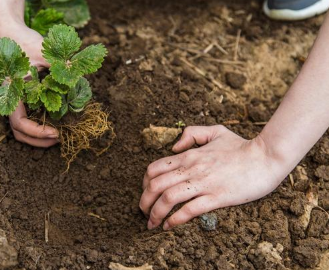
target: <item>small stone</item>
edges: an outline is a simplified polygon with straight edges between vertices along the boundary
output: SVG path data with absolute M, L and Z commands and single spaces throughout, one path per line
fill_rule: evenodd
M 235 89 L 242 89 L 242 88 L 246 82 L 246 78 L 243 74 L 232 72 L 227 72 L 225 75 L 227 84 L 231 87 Z
M 216 230 L 217 224 L 218 226 L 218 220 L 216 214 L 212 213 L 207 213 L 209 214 L 204 214 L 199 217 L 201 222 L 201 228 L 207 231 L 211 231 Z
M 86 167 L 87 172 L 88 171 L 91 171 L 95 169 L 96 166 L 92 164 L 88 164 Z
M 188 95 L 184 92 L 181 92 L 180 95 L 180 99 L 181 101 L 186 103 L 190 101 L 190 99 Z
M 144 141 L 146 148 L 160 149 L 172 142 L 173 142 L 182 131 L 182 129 L 181 128 L 177 128 L 157 127 L 152 125 L 151 124 L 149 128 L 145 128 L 142 133 Z
M 89 249 L 85 251 L 85 256 L 87 261 L 93 263 L 97 262 L 98 258 L 98 254 L 99 255 L 97 250 L 89 250 Z

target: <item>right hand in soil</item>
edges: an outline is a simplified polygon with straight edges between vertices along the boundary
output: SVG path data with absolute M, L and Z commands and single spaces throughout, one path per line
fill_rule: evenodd
M 245 140 L 223 126 L 212 126 L 210 127 L 190 127 L 186 128 L 180 141 L 174 146 L 173 151 L 181 154 L 161 159 L 149 165 L 143 184 L 144 192 L 141 198 L 140 205 L 143 212 L 150 217 L 148 223 L 148 228 L 152 229 L 159 226 L 176 204 L 185 203 L 181 208 L 167 219 L 163 226 L 165 230 L 184 223 L 195 217 L 215 209 L 247 203 L 258 199 L 268 194 L 276 188 L 289 171 L 285 170 L 279 161 L 272 157 L 260 135 L 252 140 Z M 195 144 L 203 146 L 189 150 Z
M 49 126 L 44 126 L 28 119 L 24 105 L 21 101 L 16 110 L 9 118 L 13 133 L 15 137 L 18 141 L 38 147 L 49 147 L 57 143 L 58 132 L 56 129 Z M 49 64 L 44 59 L 41 52 L 43 37 L 35 31 L 27 27 L 22 19 L 17 17 L 7 18 L 6 25 L 0 22 L 0 37 L 8 37 L 17 42 L 26 53 L 29 58 L 31 64 L 35 66 L 40 70 L 44 68 L 48 68 Z M 24 4 L 24 0 L 20 2 Z

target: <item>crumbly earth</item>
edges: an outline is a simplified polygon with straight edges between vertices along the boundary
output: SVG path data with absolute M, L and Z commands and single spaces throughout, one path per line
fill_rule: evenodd
M 179 270 L 292 269 L 328 269 L 329 226 L 328 219 L 329 201 L 329 138 L 327 133 L 301 163 L 299 167 L 270 195 L 253 203 L 214 211 L 218 222 L 216 230 L 208 231 L 202 229 L 199 218 L 166 233 L 159 229 L 149 232 L 146 227 L 147 221 L 137 206 L 142 192 L 141 181 L 148 164 L 156 159 L 173 154 L 170 150 L 171 144 L 159 150 L 145 148 L 142 131 L 151 125 L 173 127 L 179 120 L 188 125 L 205 125 L 224 124 L 246 138 L 252 138 L 258 134 L 277 106 L 298 73 L 311 47 L 324 16 L 303 22 L 291 23 L 271 22 L 261 13 L 261 1 L 187 0 L 176 1 L 130 0 L 89 0 L 93 19 L 86 28 L 80 31 L 85 45 L 103 41 L 110 52 L 102 68 L 97 74 L 90 77 L 96 99 L 109 109 L 117 136 L 114 144 L 107 153 L 97 157 L 90 152 L 81 153 L 66 175 L 61 173 L 66 169 L 58 147 L 44 150 L 17 143 L 10 134 L 4 139 L 0 137 L 0 229 L 4 231 L 3 241 L 12 253 L 1 252 L 15 264 L 11 269 L 98 269 L 107 269 L 110 262 L 131 266 L 152 265 L 155 270 L 170 269 Z M 314 207 L 307 219 L 309 224 L 300 223 L 309 208 L 306 194 L 311 188 L 319 197 L 319 206 Z M 48 232 L 49 241 L 45 242 L 45 220 L 49 215 Z M 241 29 L 241 35 L 237 46 L 237 37 Z

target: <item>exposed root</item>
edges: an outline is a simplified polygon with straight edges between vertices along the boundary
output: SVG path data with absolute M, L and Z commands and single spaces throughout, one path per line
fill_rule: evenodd
M 61 156 L 66 160 L 68 172 L 70 165 L 75 159 L 81 150 L 91 150 L 98 155 L 103 153 L 108 150 L 112 143 L 115 137 L 115 134 L 108 118 L 108 113 L 101 110 L 101 103 L 89 103 L 86 107 L 81 116 L 75 124 L 64 124 L 57 127 L 59 131 L 59 135 L 61 146 Z M 92 145 L 94 141 L 100 138 L 105 135 L 108 136 L 106 146 L 102 148 L 96 147 Z

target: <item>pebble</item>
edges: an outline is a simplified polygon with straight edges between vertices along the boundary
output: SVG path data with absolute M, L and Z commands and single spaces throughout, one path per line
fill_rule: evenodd
M 98 258 L 98 254 L 99 255 L 97 250 L 91 250 L 87 249 L 85 254 L 86 258 L 87 261 L 93 263 L 97 262 Z
M 227 72 L 225 75 L 227 84 L 231 87 L 235 89 L 242 89 L 242 88 L 246 82 L 246 78 L 243 74 L 232 72 Z
M 216 230 L 216 228 L 218 224 L 218 220 L 216 214 L 212 213 L 207 213 L 209 214 L 204 214 L 199 217 L 200 221 L 201 221 L 201 225 L 202 229 L 206 230 L 207 231 L 211 231 Z

